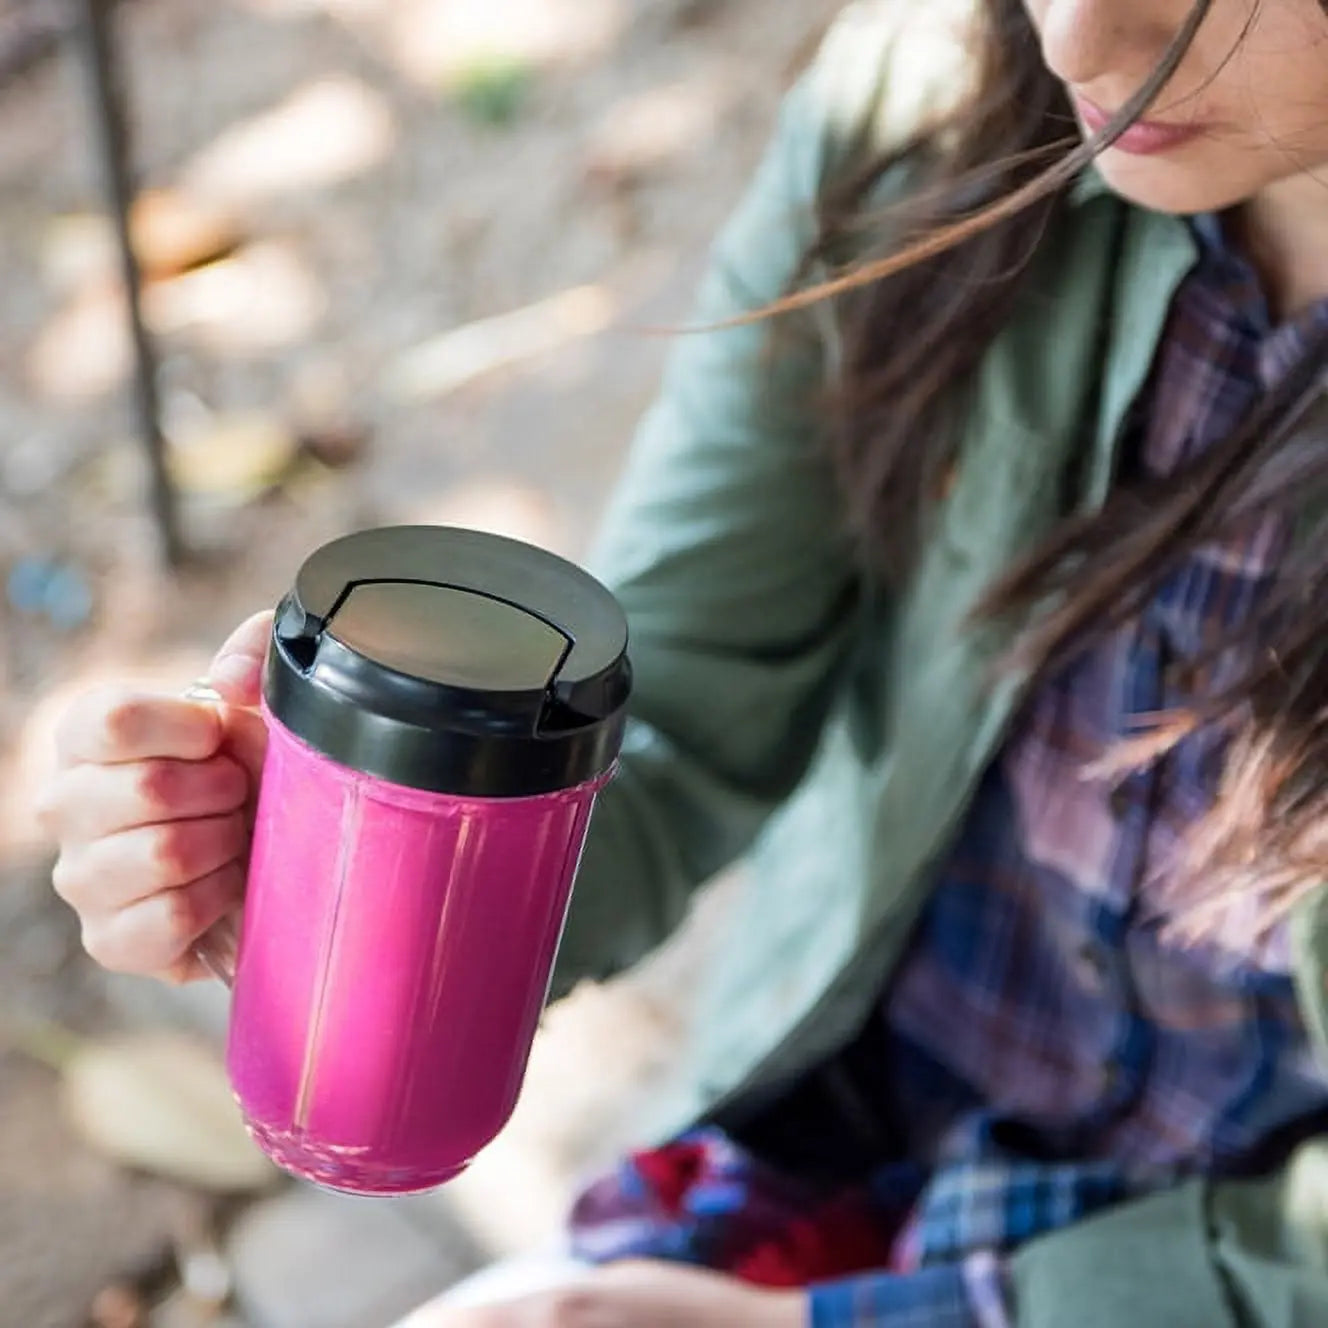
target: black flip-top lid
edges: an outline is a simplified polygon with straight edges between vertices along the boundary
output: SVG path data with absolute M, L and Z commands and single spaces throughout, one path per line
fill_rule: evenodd
M 473 796 L 528 796 L 573 786 L 608 772 L 618 754 L 630 685 L 626 621 L 613 596 L 584 570 L 543 550 L 503 537 L 447 527 L 402 526 L 366 531 L 327 544 L 307 559 L 277 613 L 263 685 L 272 714 L 307 744 L 348 766 L 408 787 Z

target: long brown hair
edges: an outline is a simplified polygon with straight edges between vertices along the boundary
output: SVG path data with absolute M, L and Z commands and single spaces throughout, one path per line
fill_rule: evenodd
M 1043 679 L 1136 611 L 1185 556 L 1256 512 L 1296 514 L 1297 535 L 1265 601 L 1240 639 L 1213 642 L 1213 656 L 1235 645 L 1249 662 L 1234 684 L 1135 745 L 1130 759 L 1154 758 L 1199 723 L 1223 724 L 1232 735 L 1218 803 L 1196 829 L 1177 879 L 1179 929 L 1202 932 L 1234 899 L 1256 896 L 1261 920 L 1269 925 L 1328 874 L 1328 421 L 1314 412 L 1324 392 L 1328 334 L 1284 382 L 1263 398 L 1230 437 L 1169 478 L 1118 484 L 1099 513 L 1065 520 L 1042 547 L 999 576 L 981 609 L 988 615 L 1018 615 L 1018 662 Z M 907 160 L 915 172 L 909 202 L 889 216 L 891 247 L 791 296 L 781 310 L 840 295 L 844 349 L 829 444 L 851 522 L 871 563 L 888 579 L 906 576 L 925 520 L 952 464 L 964 386 L 1010 314 L 1046 228 L 1055 222 L 1070 181 L 1154 102 L 1178 69 L 1213 0 L 1198 0 L 1156 72 L 1104 130 L 1081 143 L 1065 93 L 1043 64 L 1038 38 L 1020 0 L 983 0 L 975 92 L 946 122 L 826 192 L 820 241 L 810 259 L 822 269 L 880 222 L 866 214 L 866 199 L 882 173 Z

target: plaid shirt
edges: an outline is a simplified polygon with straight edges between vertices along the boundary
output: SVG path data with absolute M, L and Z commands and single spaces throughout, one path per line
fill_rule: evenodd
M 982 783 L 906 958 L 865 1038 L 886 1079 L 869 1104 L 899 1161 L 847 1160 L 853 1184 L 828 1184 L 781 1174 L 714 1127 L 634 1157 L 583 1193 L 572 1214 L 573 1249 L 592 1261 L 635 1255 L 696 1261 L 766 1285 L 810 1286 L 812 1328 L 1004 1328 L 1011 1316 L 1003 1259 L 1018 1244 L 1190 1174 L 1233 1175 L 1267 1172 L 1328 1115 L 1328 1082 L 1312 1063 L 1279 933 L 1256 953 L 1241 936 L 1184 948 L 1166 935 L 1163 887 L 1184 832 L 1212 801 L 1224 751 L 1217 735 L 1201 729 L 1160 760 L 1116 780 L 1088 773 L 1092 764 L 1155 717 L 1220 684 L 1239 661 L 1227 658 L 1202 678 L 1192 664 L 1210 641 L 1243 621 L 1265 589 L 1283 547 L 1282 523 L 1269 516 L 1194 554 L 1170 576 L 1141 614 L 1036 691 Z M 1313 326 L 1328 322 L 1328 302 L 1274 330 L 1255 274 L 1204 218 L 1200 260 L 1176 297 L 1132 453 L 1143 471 L 1165 475 L 1228 433 L 1260 395 L 1295 363 Z

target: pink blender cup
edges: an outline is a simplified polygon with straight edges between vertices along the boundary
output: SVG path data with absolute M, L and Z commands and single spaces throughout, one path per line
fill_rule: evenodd
M 262 1148 L 285 1169 L 325 1185 L 359 1193 L 401 1193 L 431 1188 L 456 1176 L 502 1128 L 514 1107 L 542 1006 L 592 805 L 617 760 L 630 682 L 624 617 L 612 596 L 586 573 L 557 557 L 511 540 L 453 528 L 403 527 L 352 534 L 308 558 L 276 616 L 263 687 L 270 739 L 259 799 L 228 1047 L 229 1074 L 251 1132 Z

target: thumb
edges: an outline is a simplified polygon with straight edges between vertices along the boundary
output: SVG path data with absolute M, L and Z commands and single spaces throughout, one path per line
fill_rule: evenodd
M 270 636 L 273 614 L 269 611 L 253 616 L 238 627 L 219 649 L 208 671 L 207 682 L 227 704 L 246 707 L 256 706 L 260 699 L 262 673 Z

